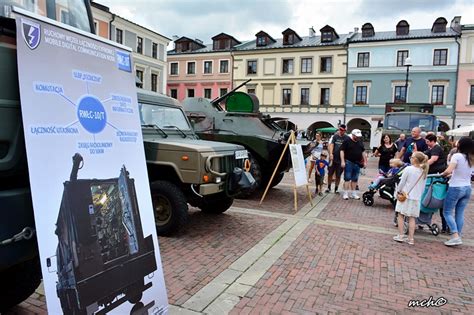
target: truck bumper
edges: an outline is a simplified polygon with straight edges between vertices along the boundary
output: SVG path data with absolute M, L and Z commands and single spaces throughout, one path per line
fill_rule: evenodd
M 223 182 L 221 183 L 215 183 L 203 184 L 199 186 L 199 194 L 204 196 L 214 194 L 221 192 L 223 192 L 225 188 L 225 183 Z

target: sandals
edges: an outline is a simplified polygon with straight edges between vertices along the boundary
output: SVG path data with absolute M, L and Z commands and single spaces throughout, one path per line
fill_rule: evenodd
M 414 245 L 414 239 L 410 239 L 406 238 L 405 241 L 406 243 L 410 245 Z
M 405 235 L 397 235 L 393 237 L 393 240 L 402 243 L 406 243 L 410 245 L 414 245 L 414 239 L 407 239 L 409 238 Z

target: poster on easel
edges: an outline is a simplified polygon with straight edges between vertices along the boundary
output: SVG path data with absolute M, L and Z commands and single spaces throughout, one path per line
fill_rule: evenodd
M 294 176 L 295 184 L 297 187 L 307 185 L 308 181 L 304 159 L 301 144 L 289 144 L 290 154 L 292 162 L 292 168 Z
M 95 313 L 126 314 L 167 313 L 168 306 L 150 193 L 139 115 L 131 53 L 128 48 L 34 14 L 15 8 L 17 31 L 17 55 L 21 105 L 31 189 L 48 314 L 91 314 Z

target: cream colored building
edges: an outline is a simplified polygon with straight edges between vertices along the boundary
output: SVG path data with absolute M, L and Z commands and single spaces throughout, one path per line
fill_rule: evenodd
M 246 92 L 256 94 L 260 101 L 260 110 L 264 113 L 288 118 L 301 129 L 313 129 L 331 126 L 335 127 L 344 122 L 345 90 L 347 59 L 346 42 L 350 35 L 338 35 L 332 27 L 326 26 L 320 30 L 321 34 L 318 37 L 311 27 L 309 36 L 300 36 L 290 29 L 283 31 L 283 38 L 274 39 L 269 35 L 262 31 L 256 34 L 256 39 L 237 46 L 232 52 L 234 67 L 234 87 L 248 79 L 253 79 L 245 86 Z

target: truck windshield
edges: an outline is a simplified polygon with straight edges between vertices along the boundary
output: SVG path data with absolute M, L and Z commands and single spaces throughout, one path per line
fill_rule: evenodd
M 140 104 L 140 116 L 142 125 L 156 125 L 163 129 L 175 129 L 174 126 L 182 130 L 190 130 L 191 128 L 183 112 L 178 108 L 173 108 L 169 107 L 152 105 L 144 104 Z
M 386 114 L 385 122 L 384 125 L 387 130 L 399 130 L 408 131 L 415 127 L 420 127 L 424 131 L 435 131 L 435 127 L 436 118 L 434 115 L 430 115 L 414 113 L 406 113 L 402 114 Z
M 5 5 L 9 5 L 18 7 L 36 14 L 44 16 L 57 21 L 77 28 L 90 33 L 91 31 L 85 0 L 0 0 L 0 12 L 2 12 Z

